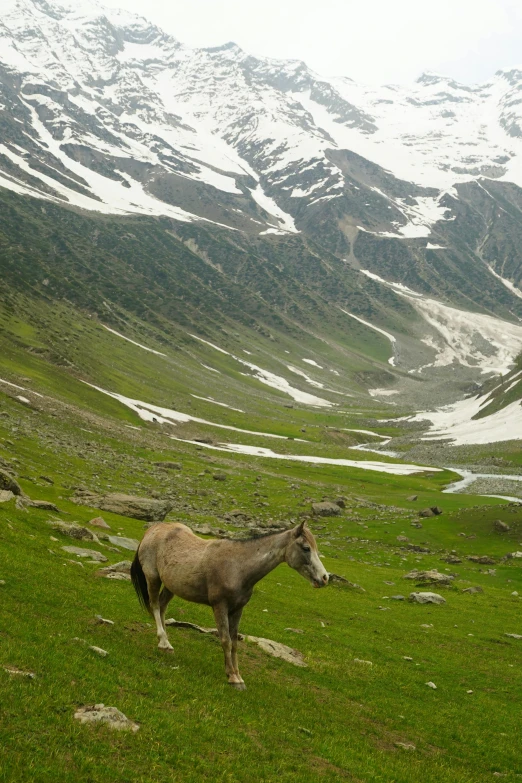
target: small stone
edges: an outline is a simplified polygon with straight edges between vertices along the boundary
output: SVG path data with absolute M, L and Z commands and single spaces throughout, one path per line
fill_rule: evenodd
M 395 742 L 395 746 L 406 750 L 415 751 L 416 747 L 413 743 Z
M 36 676 L 35 673 L 28 671 L 24 671 L 19 669 L 15 667 L 3 666 L 4 670 L 9 674 L 13 676 L 19 676 L 26 677 L 30 679 L 35 679 Z
M 302 634 L 305 632 L 301 629 L 300 629 L 288 627 L 284 629 L 285 631 L 294 633 L 298 634 Z
M 516 597 L 518 597 L 519 593 L 517 591 L 513 591 L 511 594 L 511 596 Z
M 413 661 L 413 658 L 409 656 L 403 656 L 403 659 L 409 661 Z
M 112 730 L 128 730 L 136 732 L 140 729 L 139 725 L 131 721 L 120 711 L 114 707 L 105 707 L 103 703 L 89 706 L 79 707 L 73 717 L 78 720 L 83 724 L 100 722 L 107 724 Z
M 409 596 L 408 600 L 415 603 L 422 604 L 426 604 L 430 603 L 435 604 L 442 604 L 446 603 L 445 599 L 438 594 L 430 592 L 412 592 Z
M 107 619 L 104 618 L 100 615 L 96 615 L 95 618 L 96 620 L 99 624 L 112 626 L 115 624 L 114 621 Z
M 227 479 L 227 475 L 222 472 L 218 472 L 213 474 L 213 479 L 217 481 L 226 481 Z
M 96 653 L 102 657 L 106 657 L 108 654 L 108 652 L 101 648 L 93 645 L 89 645 L 89 649 Z
M 507 637 L 515 639 L 520 640 L 522 639 L 522 635 L 518 634 L 508 633 L 503 634 Z
M 426 629 L 433 628 L 433 624 L 421 624 L 420 628 L 421 627 Z
M 10 490 L 1 490 L 0 488 L 0 503 L 8 502 L 9 501 L 15 498 L 15 494 Z
M 474 594 L 479 593 L 483 593 L 484 591 L 482 587 L 480 586 L 473 586 L 462 590 L 463 593 Z
M 400 535 L 396 537 L 396 539 L 398 542 L 405 543 L 409 542 L 409 538 L 403 535 Z
M 466 693 L 469 694 L 473 694 L 473 690 L 467 690 Z
M 110 529 L 110 527 L 103 518 L 99 516 L 92 519 L 88 522 L 89 525 L 97 527 L 106 529 Z
M 454 577 L 450 575 L 440 573 L 437 569 L 433 569 L 425 571 L 419 571 L 414 569 L 403 577 L 404 579 L 413 580 L 419 583 L 432 583 L 442 585 L 449 585 L 453 581 Z
M 423 509 L 418 512 L 420 517 L 424 518 L 428 518 L 436 516 L 435 515 L 431 508 L 426 508 L 424 509 Z
M 472 555 L 467 557 L 467 560 L 471 562 L 482 564 L 494 565 L 495 561 L 492 557 L 485 555 L 482 556 L 478 555 Z
M 354 657 L 354 662 L 362 664 L 367 664 L 365 665 L 373 666 L 373 664 L 371 661 L 355 658 Z
M 431 681 L 430 681 L 426 683 L 427 686 L 435 690 L 438 687 Z
M 391 599 L 392 600 L 403 601 L 405 600 L 405 596 L 401 595 L 395 595 L 390 597 Z
M 413 502 L 417 501 L 418 497 L 418 495 L 411 495 L 406 498 L 408 502 Z
M 0 581 L 0 585 L 2 585 L 2 586 L 6 584 L 5 580 L 1 579 Z

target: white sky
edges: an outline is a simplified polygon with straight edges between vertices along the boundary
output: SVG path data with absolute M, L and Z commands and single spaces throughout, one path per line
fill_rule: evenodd
M 425 70 L 436 71 L 468 83 L 488 80 L 498 68 L 522 64 L 522 0 L 361 0 L 215 0 L 123 0 L 105 0 L 106 5 L 128 9 L 145 16 L 189 46 L 215 46 L 232 40 L 250 53 L 268 57 L 301 59 L 322 75 L 346 75 L 358 81 L 373 83 L 406 82 L 414 80 Z

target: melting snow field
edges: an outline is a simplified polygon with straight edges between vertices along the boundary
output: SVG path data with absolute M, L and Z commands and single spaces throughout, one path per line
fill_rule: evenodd
M 372 324 L 358 316 L 357 316 L 342 308 L 340 308 L 342 312 L 366 326 L 375 331 L 383 335 L 391 342 L 394 355 L 388 359 L 388 363 L 393 366 L 395 366 L 395 353 L 397 340 L 392 334 Z
M 184 423 L 191 421 L 198 423 L 245 434 L 282 439 L 286 439 L 285 436 L 242 429 L 228 425 L 220 424 L 196 417 L 190 415 L 137 400 L 115 393 L 106 390 L 88 383 L 86 384 L 92 388 L 117 400 L 121 403 L 137 413 L 140 418 L 145 421 L 154 421 L 165 424 Z
M 191 396 L 197 399 L 217 405 L 232 410 L 242 413 L 244 413 L 244 411 L 240 409 L 236 408 L 224 403 L 217 401 L 212 398 L 203 397 L 195 394 L 191 394 Z
M 424 296 L 401 284 L 392 283 L 367 270 L 360 270 L 363 274 L 393 289 L 398 294 L 407 298 L 428 324 L 435 330 L 435 334 L 426 336 L 422 341 L 438 353 L 433 363 L 422 366 L 417 372 L 429 367 L 449 366 L 455 362 L 468 367 L 480 368 L 482 373 L 493 373 L 504 374 L 509 371 L 515 358 L 522 349 L 522 326 L 486 314 L 460 310 Z M 482 349 L 487 342 L 486 352 Z
M 189 335 L 219 352 L 229 356 L 248 368 L 253 371 L 253 376 L 262 383 L 285 393 L 297 401 L 317 407 L 332 407 L 334 404 L 329 401 L 311 394 L 304 392 L 291 386 L 287 380 L 273 373 L 263 369 L 232 354 L 210 342 L 193 334 Z M 319 385 L 316 381 L 312 385 Z
M 440 472 L 440 469 L 415 465 L 387 463 L 372 461 L 362 461 L 329 458 L 307 455 L 278 454 L 267 448 L 235 444 L 229 444 L 223 443 L 218 446 L 180 439 L 172 436 L 174 440 L 182 440 L 186 443 L 190 443 L 214 450 L 229 452 L 253 456 L 318 464 L 336 465 L 346 467 L 358 468 L 397 475 L 409 475 L 425 471 Z
M 147 351 L 157 355 L 165 357 L 167 355 L 143 345 L 133 340 L 106 326 L 102 324 L 102 325 L 106 330 L 115 335 Z
M 454 445 L 485 444 L 511 440 L 522 439 L 522 406 L 518 400 L 499 411 L 479 420 L 472 420 L 473 416 L 477 414 L 490 395 L 465 399 L 430 412 L 421 412 L 407 420 L 417 422 L 428 421 L 432 423 L 429 433 L 420 438 L 427 441 L 445 439 L 451 439 Z

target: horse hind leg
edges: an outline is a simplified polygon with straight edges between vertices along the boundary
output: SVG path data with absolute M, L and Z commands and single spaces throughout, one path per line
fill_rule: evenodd
M 163 629 L 166 634 L 165 617 L 165 613 L 168 605 L 174 594 L 164 586 L 163 587 L 159 596 L 160 614 L 161 622 Z
M 164 614 L 166 606 L 172 594 L 166 602 L 162 612 L 161 605 L 161 600 L 160 593 L 162 584 L 158 575 L 156 578 L 147 577 L 147 581 L 149 594 L 151 611 L 156 623 L 156 629 L 159 642 L 158 645 L 159 649 L 172 652 L 173 648 L 168 639 L 164 624 Z
M 232 664 L 234 673 L 238 679 L 235 687 L 242 689 L 246 688 L 244 681 L 240 674 L 238 666 L 237 648 L 238 640 L 238 631 L 242 613 L 242 607 L 234 612 L 229 613 L 229 632 L 232 645 L 231 654 Z

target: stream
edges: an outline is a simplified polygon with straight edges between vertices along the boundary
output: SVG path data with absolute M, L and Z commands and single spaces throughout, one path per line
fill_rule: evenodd
M 443 493 L 459 493 L 478 479 L 495 479 L 498 481 L 517 481 L 522 482 L 522 475 L 491 474 L 487 473 L 477 473 L 452 467 L 445 468 L 459 474 L 463 478 L 448 485 L 443 491 Z M 483 497 L 494 497 L 513 502 L 518 502 L 522 503 L 522 497 L 507 496 L 495 494 L 484 494 Z

